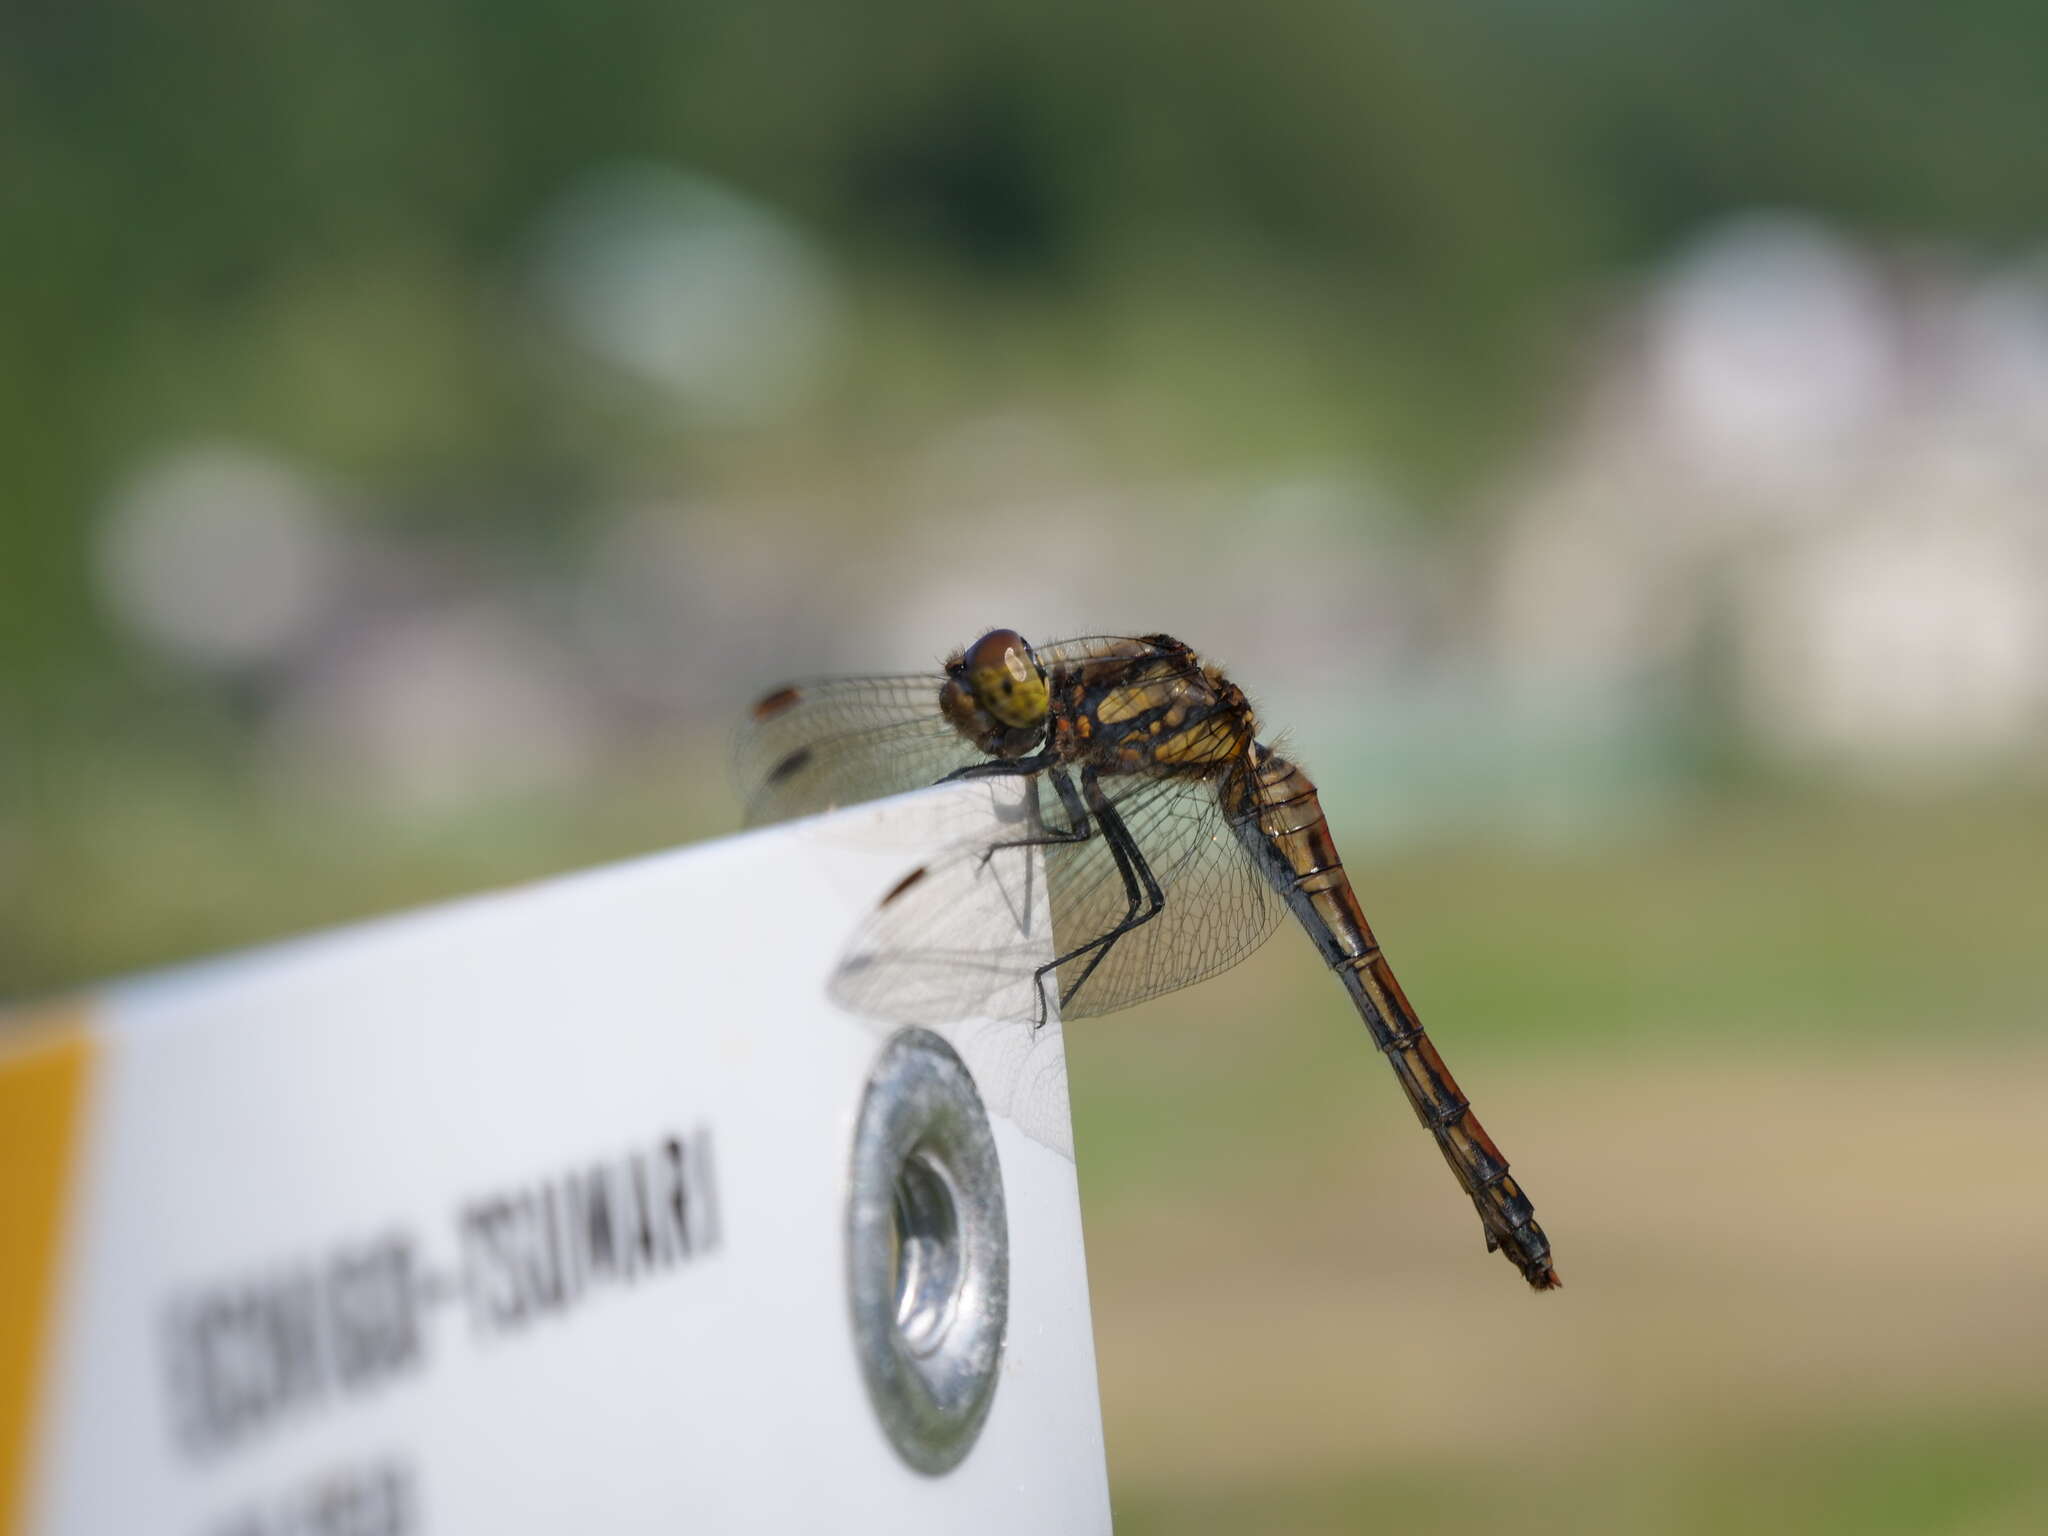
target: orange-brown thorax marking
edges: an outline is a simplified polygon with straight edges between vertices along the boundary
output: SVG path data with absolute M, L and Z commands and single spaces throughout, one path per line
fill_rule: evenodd
M 1063 759 L 1122 774 L 1198 772 L 1220 768 L 1244 756 L 1257 728 L 1246 697 L 1215 668 L 1201 664 L 1185 649 L 1154 651 L 1162 636 L 1125 654 L 1113 653 L 1059 669 L 1053 679 L 1053 747 Z

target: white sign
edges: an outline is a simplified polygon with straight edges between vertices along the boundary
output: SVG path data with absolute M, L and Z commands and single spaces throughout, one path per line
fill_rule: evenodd
M 1110 1525 L 1075 1172 L 1069 1153 L 1058 1030 L 970 1025 L 953 1032 L 990 1105 L 1008 1226 L 1008 1317 L 994 1397 L 978 1441 L 950 1472 L 916 1472 L 888 1441 L 864 1386 L 849 1315 L 846 1202 L 855 1115 L 888 1031 L 833 1007 L 827 986 L 851 933 L 906 870 L 989 808 L 989 792 L 966 786 L 773 829 L 113 987 L 98 997 L 29 1453 L 23 1530 L 46 1536 L 444 1536 L 448 1533 L 805 1531 L 1100 1532 Z

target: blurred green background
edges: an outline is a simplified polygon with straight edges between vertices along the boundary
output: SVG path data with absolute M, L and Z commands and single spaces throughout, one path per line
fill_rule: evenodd
M 1568 1289 L 1531 1298 L 1480 1235 L 1308 947 L 1287 934 L 1229 976 L 1069 1037 L 1113 1486 L 1122 1531 L 2013 1532 L 2048 1529 L 2048 1228 L 2034 1183 L 2048 1112 L 2042 993 L 2048 774 L 2048 11 L 2033 5 L 1516 4 L 1079 6 L 360 3 L 346 7 L 15 5 L 1 24 L 0 995 L 10 997 L 721 832 L 734 823 L 725 752 L 745 700 L 788 674 L 922 666 L 984 629 L 1174 631 L 1227 664 L 1312 770 L 1403 982 L 1539 1205 Z

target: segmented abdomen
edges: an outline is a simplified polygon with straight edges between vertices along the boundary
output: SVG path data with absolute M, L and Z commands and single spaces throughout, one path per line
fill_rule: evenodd
M 1223 788 L 1226 806 L 1244 844 L 1297 915 L 1329 965 L 1338 973 L 1380 1051 L 1387 1057 L 1422 1124 L 1432 1133 L 1451 1169 L 1478 1209 L 1490 1249 L 1501 1248 L 1533 1287 L 1542 1290 L 1558 1286 L 1547 1240 L 1534 1218 L 1532 1205 L 1508 1172 L 1508 1164 L 1477 1119 L 1421 1025 L 1385 959 L 1358 902 L 1324 818 L 1314 784 L 1296 765 L 1257 743 Z

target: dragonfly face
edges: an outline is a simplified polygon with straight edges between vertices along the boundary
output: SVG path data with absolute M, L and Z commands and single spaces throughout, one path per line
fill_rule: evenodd
M 1051 701 L 1044 671 L 1024 638 L 1014 630 L 998 629 L 983 636 L 972 646 L 948 659 L 946 683 L 940 694 L 940 709 L 961 735 L 995 759 L 1017 759 L 1031 750 L 1043 737 Z

